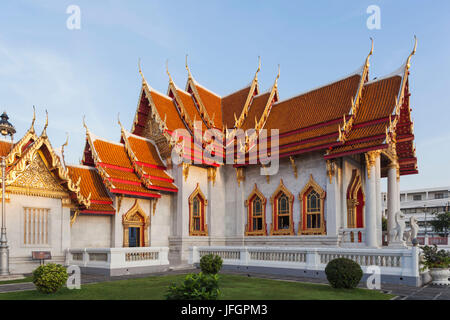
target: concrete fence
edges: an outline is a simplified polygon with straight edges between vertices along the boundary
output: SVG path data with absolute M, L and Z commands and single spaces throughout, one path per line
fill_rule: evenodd
M 66 256 L 65 265 L 76 265 L 80 267 L 84 273 L 96 273 L 105 274 L 113 276 L 129 274 L 134 274 L 152 272 L 165 270 L 169 267 L 168 255 L 169 247 L 137 247 L 133 248 L 92 248 L 66 249 Z
M 417 286 L 422 284 L 419 269 L 419 248 L 415 247 L 399 249 L 345 248 L 332 247 L 328 248 L 286 247 L 194 247 L 190 248 L 190 263 L 195 265 L 199 263 L 201 256 L 208 254 L 215 254 L 222 257 L 224 268 L 245 271 L 311 277 L 325 277 L 324 271 L 327 263 L 336 258 L 342 257 L 350 259 L 358 263 L 365 274 L 363 280 L 373 273 L 367 269 L 372 266 L 379 267 L 382 283 L 396 283 Z

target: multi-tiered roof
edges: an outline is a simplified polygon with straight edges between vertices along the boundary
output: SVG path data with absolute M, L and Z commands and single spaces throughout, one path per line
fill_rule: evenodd
M 142 73 L 142 89 L 131 133 L 153 139 L 164 157 L 170 157 L 170 151 L 181 142 L 179 133 L 174 134 L 177 129 L 184 129 L 184 134 L 191 143 L 181 146 L 185 157 L 207 166 L 217 166 L 223 163 L 225 152 L 224 148 L 215 148 L 217 154 L 222 156 L 221 161 L 210 159 L 201 159 L 201 151 L 207 149 L 211 143 L 217 143 L 217 140 L 200 139 L 200 143 L 194 144 L 195 132 L 204 133 L 206 129 L 219 129 L 227 146 L 232 142 L 238 129 L 255 131 L 249 133 L 234 152 L 241 151 L 245 153 L 245 163 L 234 163 L 235 167 L 253 163 L 251 150 L 258 147 L 266 139 L 260 136 L 261 129 L 279 129 L 279 157 L 283 158 L 314 151 L 323 151 L 325 160 L 350 155 L 361 154 L 373 150 L 387 150 L 397 158 L 400 166 L 400 174 L 417 174 L 417 160 L 415 155 L 413 125 L 409 103 L 409 72 L 411 56 L 415 53 L 415 48 L 403 66 L 391 75 L 369 81 L 369 59 L 373 52 L 373 45 L 362 67 L 346 77 L 288 99 L 280 99 L 277 86 L 278 75 L 271 89 L 263 93 L 259 91 L 258 78 L 259 66 L 250 84 L 244 88 L 223 97 L 199 84 L 193 77 L 186 63 L 188 78 L 185 91 L 176 86 L 169 73 L 169 85 L 167 94 L 159 93 L 148 84 Z M 267 140 L 270 147 L 270 136 Z

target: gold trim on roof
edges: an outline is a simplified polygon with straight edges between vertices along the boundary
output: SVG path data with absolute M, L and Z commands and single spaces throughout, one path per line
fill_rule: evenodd
M 75 194 L 78 203 L 88 208 L 90 205 L 90 199 L 91 195 L 90 193 L 86 199 L 81 193 L 80 186 L 81 176 L 76 183 L 73 182 L 68 173 L 68 169 L 63 166 L 59 158 L 54 151 L 44 131 L 43 134 L 32 144 L 26 149 L 24 153 L 14 165 L 9 170 L 6 177 L 6 184 L 12 185 L 18 178 L 32 163 L 36 154 L 40 151 L 43 146 L 45 146 L 51 159 L 44 159 L 46 157 L 41 157 L 50 172 L 56 175 L 62 181 L 61 184 L 65 184 L 67 189 Z M 46 161 L 50 160 L 50 164 Z
M 369 59 L 373 52 L 373 38 L 369 38 L 371 39 L 371 49 L 366 59 L 361 76 L 360 82 L 357 90 L 355 99 L 352 98 L 352 105 L 350 113 L 350 118 L 347 122 L 344 114 L 344 116 L 342 128 L 339 124 L 339 141 L 345 142 L 351 129 L 361 102 L 362 93 L 365 82 L 368 80 L 369 66 L 370 66 Z

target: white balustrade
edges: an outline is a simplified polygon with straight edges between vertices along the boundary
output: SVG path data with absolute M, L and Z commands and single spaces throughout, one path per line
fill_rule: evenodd
M 111 269 L 133 267 L 157 266 L 168 265 L 168 247 L 136 247 L 134 248 L 93 248 L 71 249 L 66 249 L 66 265 L 76 265 L 84 267 L 91 267 Z
M 329 248 L 287 247 L 191 247 L 191 253 L 189 259 L 189 263 L 194 264 L 199 263 L 201 257 L 207 254 L 217 254 L 223 258 L 223 265 L 229 265 L 288 268 L 323 271 L 328 263 L 332 260 L 338 258 L 348 258 L 358 263 L 365 273 L 367 266 L 376 266 L 380 267 L 381 273 L 387 275 L 419 277 L 419 247 L 412 247 L 401 249 L 397 249 L 347 248 L 339 248 L 335 247 Z

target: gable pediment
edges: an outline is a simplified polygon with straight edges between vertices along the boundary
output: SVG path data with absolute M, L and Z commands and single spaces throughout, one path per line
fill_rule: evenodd
M 31 161 L 23 172 L 17 176 L 17 178 L 8 186 L 7 190 L 16 193 L 38 196 L 57 198 L 68 197 L 69 195 L 65 189 L 52 174 L 45 163 L 39 152 L 36 152 Z

